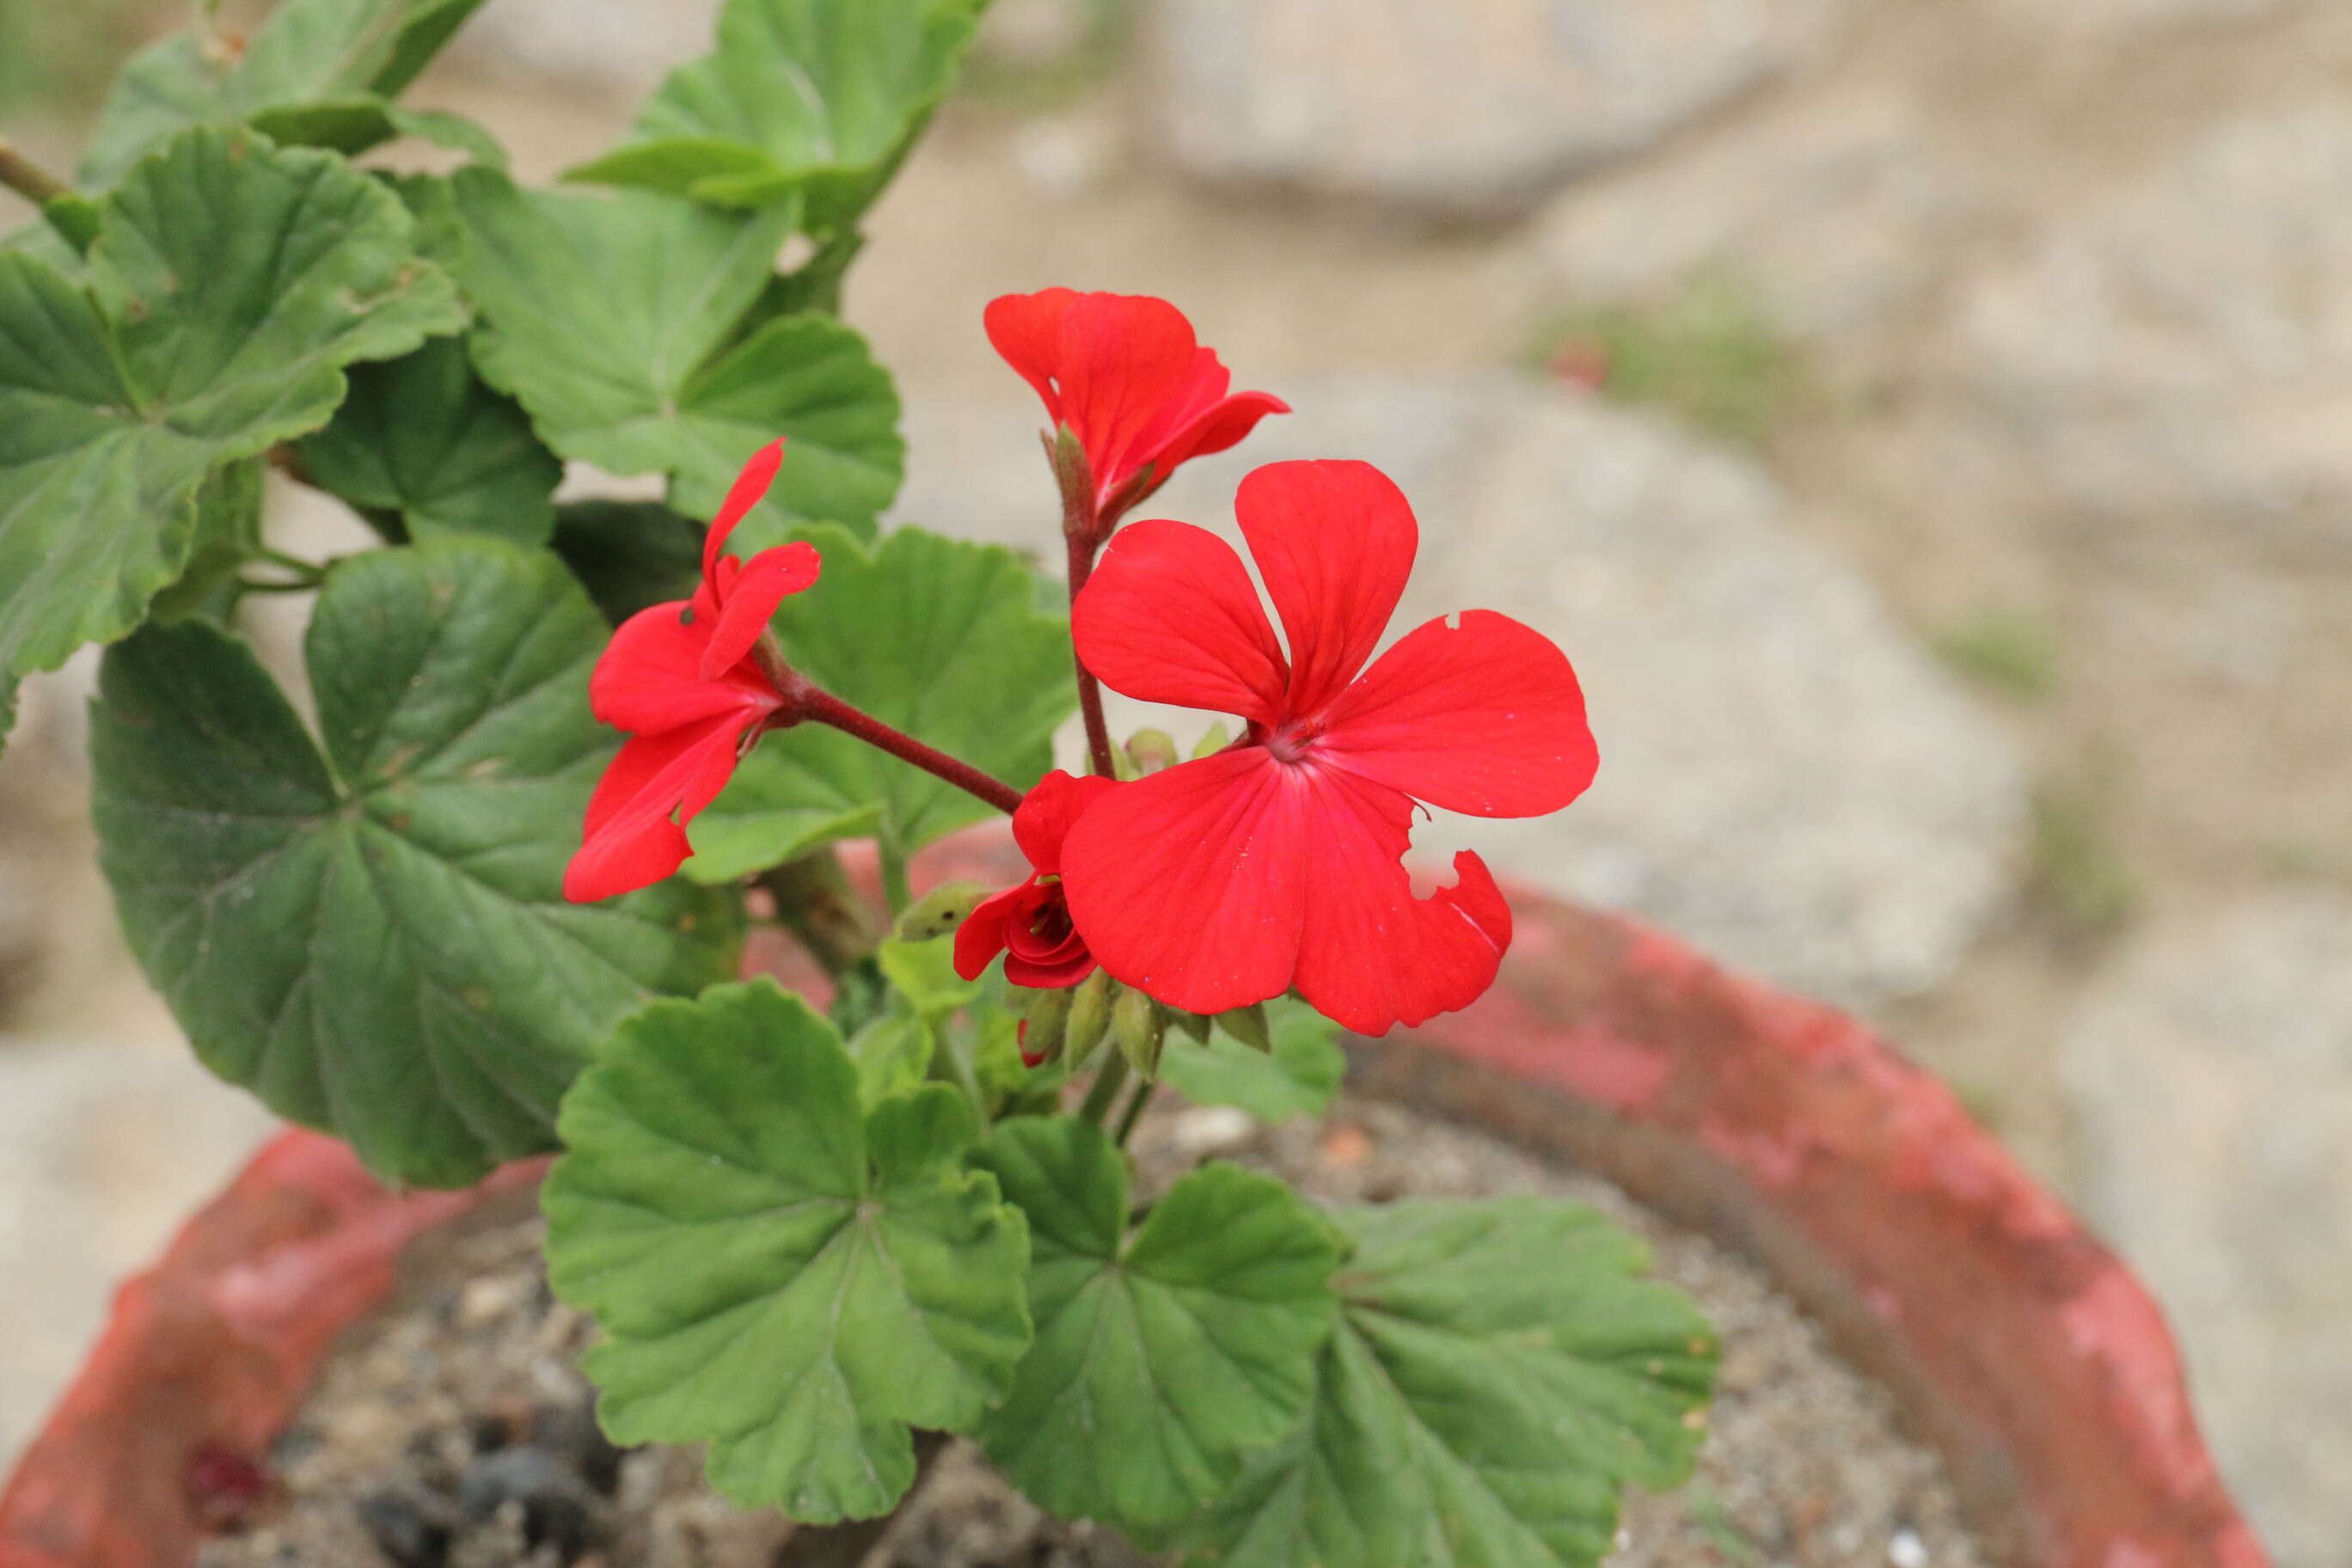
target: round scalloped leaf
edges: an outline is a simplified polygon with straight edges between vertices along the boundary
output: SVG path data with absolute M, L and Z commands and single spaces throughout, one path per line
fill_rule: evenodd
M 324 425 L 345 394 L 344 365 L 397 355 L 464 323 L 450 279 L 413 253 L 415 223 L 397 197 L 334 156 L 308 150 L 279 150 L 248 131 L 193 130 L 145 162 L 103 203 L 83 285 L 21 249 L 0 250 L 0 667 L 20 672 L 57 667 L 80 643 L 124 636 L 184 566 L 194 537 L 197 493 L 213 470 Z
M 248 40 L 202 26 L 173 35 L 140 53 L 126 65 L 106 100 L 79 177 L 86 186 L 110 185 L 142 157 L 181 131 L 200 124 L 247 121 L 276 138 L 356 152 L 409 129 L 383 100 L 404 89 L 482 0 L 284 0 Z
M 1341 1325 L 1322 1356 L 1312 1415 L 1278 1447 L 1255 1459 L 1225 1497 L 1174 1536 L 1194 1560 L 1239 1568 L 1310 1568 L 1340 1562 L 1367 1568 L 1582 1568 L 1599 1563 L 1615 1536 L 1621 1487 L 1630 1481 L 1658 1491 L 1687 1479 L 1701 1439 L 1718 1347 L 1705 1320 L 1678 1290 L 1638 1276 L 1648 1261 L 1643 1245 L 1590 1209 L 1534 1196 L 1418 1202 L 1337 1212 L 1357 1249 L 1334 1282 L 1342 1299 Z
M 660 472 L 672 478 L 671 507 L 692 517 L 709 517 L 749 457 L 780 435 L 789 440 L 785 460 L 759 516 L 837 521 L 865 533 L 895 495 L 904 464 L 896 390 L 858 334 L 829 317 L 804 314 L 768 320 L 739 342 L 733 334 L 773 279 L 775 259 L 798 215 L 792 202 L 757 213 L 726 213 L 640 193 L 524 192 L 494 170 L 461 170 L 447 186 L 467 238 L 454 264 L 485 320 L 472 348 L 486 378 L 525 405 L 543 439 L 560 454 L 622 474 Z
M 385 1178 L 433 1186 L 467 1184 L 500 1161 L 550 1147 L 558 1100 L 612 1025 L 659 993 L 690 991 L 733 969 L 739 921 L 725 897 L 672 882 L 608 905 L 569 905 L 559 890 L 589 793 L 612 745 L 587 709 L 585 677 L 606 637 L 603 620 L 552 556 L 483 540 L 451 539 L 346 560 L 328 575 L 306 647 L 324 750 L 243 642 L 202 620 L 151 625 L 108 653 L 92 723 L 93 802 L 103 863 L 131 947 L 213 1071 L 254 1091 L 283 1116 L 342 1135 Z
M 806 195 L 814 226 L 836 225 L 862 210 L 949 87 L 974 32 L 972 0 L 867 0 L 847 6 L 832 0 L 732 0 L 721 16 L 715 52 L 676 69 L 640 111 L 627 145 L 568 174 L 574 179 L 642 187 L 754 209 L 799 193 Z
M 997 1128 L 978 1156 L 1030 1218 L 1034 1259 L 1030 1288 L 1038 1336 L 1005 1403 L 977 1433 L 992 1461 L 1034 1501 L 1065 1517 L 1097 1517 L 1136 1528 L 1174 1524 L 1215 1498 L 1237 1474 L 1245 1450 L 1276 1443 L 1297 1425 L 1314 1394 L 1316 1357 L 1333 1329 L 1335 1300 L 1327 1281 L 1344 1247 L 1330 1225 L 1278 1181 L 1227 1164 L 1208 1164 L 1176 1182 L 1129 1241 L 1125 1155 L 1097 1126 L 1074 1119 L 1016 1119 Z
M 975 1129 L 968 1102 L 943 1084 L 887 1095 L 861 1115 L 857 1071 L 831 1023 L 765 981 L 712 987 L 696 1003 L 657 1003 L 625 1024 L 564 1101 L 560 1126 L 565 1149 L 544 1186 L 551 1279 L 562 1298 L 594 1314 L 605 1336 L 583 1363 L 600 1387 L 600 1417 L 616 1442 L 707 1442 L 709 1480 L 732 1500 L 817 1523 L 887 1512 L 915 1476 L 910 1428 L 968 1430 L 1003 1393 L 1031 1338 L 1024 1292 L 1028 1235 L 1020 1212 L 1001 1203 L 995 1180 L 961 1163 Z
M 556 526 L 552 493 L 563 476 L 562 463 L 537 438 L 520 406 L 481 382 L 459 341 L 438 338 L 401 360 L 355 368 L 349 396 L 327 427 L 305 438 L 297 448 L 308 479 L 364 512 L 398 518 L 396 533 L 420 538 L 450 531 L 492 534 L 522 544 L 546 543 Z

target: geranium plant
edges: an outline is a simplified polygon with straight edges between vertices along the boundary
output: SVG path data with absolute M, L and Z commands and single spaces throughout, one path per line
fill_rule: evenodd
M 1139 1204 L 1124 1145 L 1156 1084 L 1275 1118 L 1318 1109 L 1339 1081 L 1339 1027 L 1373 1036 L 1471 1003 L 1494 982 L 1512 915 L 1476 855 L 1423 895 L 1403 864 L 1416 807 L 1516 817 L 1568 806 L 1598 760 L 1570 662 L 1542 632 L 1475 607 L 1385 640 L 1419 543 L 1407 498 L 1367 463 L 1275 463 L 1244 480 L 1234 508 L 1255 571 L 1213 533 L 1135 513 L 1183 461 L 1236 446 L 1285 403 L 1244 390 L 1166 301 L 1056 289 L 997 300 L 977 324 L 1044 403 L 1039 548 L 1059 536 L 1067 590 L 1015 552 L 880 522 L 902 468 L 892 380 L 835 312 L 866 213 L 951 83 L 979 0 L 729 0 L 714 53 L 673 73 L 618 147 L 545 191 L 517 185 L 483 128 L 396 100 L 478 0 L 286 0 L 247 37 L 214 13 L 130 63 L 72 185 L 0 147 L 0 173 L 47 220 L 0 245 L 0 680 L 107 644 L 91 740 L 100 849 L 131 946 L 210 1068 L 290 1119 L 340 1134 L 387 1181 L 457 1186 L 510 1159 L 561 1150 L 543 1189 L 552 1283 L 601 1325 L 588 1365 L 614 1438 L 701 1443 L 720 1491 L 818 1524 L 888 1513 L 918 1479 L 920 1434 L 967 1434 L 1032 1499 L 1180 1554 L 1255 1564 L 1580 1564 L 1607 1551 L 1622 1484 L 1673 1485 L 1698 1444 L 1715 1345 L 1687 1301 L 1642 1275 L 1642 1247 L 1588 1210 L 1528 1197 L 1325 1210 L 1265 1174 L 1212 1162 Z M 383 543 L 331 562 L 289 556 L 264 535 L 264 490 L 291 482 L 341 498 Z M 953 831 L 1003 816 L 1031 874 L 1008 887 L 913 889 L 915 853 Z M 249 595 L 310 593 L 307 712 L 238 631 Z M 779 921 L 830 975 L 824 1005 L 739 973 L 747 919 Z M 1217 715 L 1195 744 L 1108 731 L 1098 687 Z M 662 503 L 558 499 L 566 463 L 667 480 Z M 352 160 L 403 137 L 441 142 L 454 173 L 399 174 Z M 882 898 L 869 901 L 836 847 L 871 839 Z M 1076 773 L 1053 769 L 1052 738 L 1075 711 L 1086 734 Z

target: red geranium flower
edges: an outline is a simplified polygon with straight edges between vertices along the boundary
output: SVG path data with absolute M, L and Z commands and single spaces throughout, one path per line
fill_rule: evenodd
M 1192 324 L 1175 307 L 1158 298 L 1077 292 L 1058 288 L 994 300 L 984 310 L 985 330 L 997 352 L 1036 389 L 1056 427 L 1067 426 L 1087 459 L 1085 476 L 1063 475 L 1066 490 L 1080 484 L 1087 525 L 1097 535 L 1156 489 L 1186 459 L 1233 447 L 1266 415 L 1290 412 L 1285 402 L 1261 391 L 1228 395 L 1231 375 L 1212 349 L 1198 345 Z
M 1402 864 L 1415 802 L 1486 816 L 1538 816 L 1563 807 L 1587 787 L 1598 763 L 1579 685 L 1567 658 L 1544 637 L 1498 613 L 1473 611 L 1423 624 L 1363 669 L 1400 598 L 1417 548 L 1417 524 L 1397 487 L 1367 463 L 1303 461 L 1259 468 L 1240 486 L 1235 513 L 1288 640 L 1286 658 L 1238 554 L 1211 532 L 1176 521 L 1140 521 L 1119 533 L 1074 608 L 1078 655 L 1107 685 L 1139 699 L 1239 714 L 1248 728 L 1233 748 L 1135 781 L 1094 804 L 1070 830 L 1060 858 L 1070 914 L 1096 959 L 1116 978 L 1185 1011 L 1213 1014 L 1297 990 L 1323 1014 L 1362 1034 L 1466 1005 L 1491 984 L 1510 936 L 1510 911 L 1482 861 L 1467 851 L 1455 857 L 1456 885 L 1418 900 Z
M 1070 827 L 1094 801 L 1117 786 L 1115 780 L 1096 776 L 1075 777 L 1058 769 L 1049 773 L 1024 797 L 1013 817 L 1013 835 L 1034 869 L 1029 880 L 982 901 L 957 930 L 953 962 L 962 979 L 976 980 L 999 952 L 1006 953 L 1005 977 L 1015 985 L 1043 989 L 1065 987 L 1085 981 L 1097 963 L 1072 925 L 1059 878 L 1062 846 Z
M 590 679 L 590 701 L 597 719 L 632 733 L 604 773 L 587 807 L 583 846 L 568 864 L 562 891 L 570 901 L 592 901 L 644 888 L 673 873 L 691 853 L 684 826 L 724 788 L 740 757 L 787 701 L 757 657 L 758 643 L 781 599 L 816 582 L 822 563 L 814 547 L 799 542 L 761 552 L 747 563 L 720 552 L 732 529 L 766 492 L 782 459 L 781 440 L 761 449 L 741 471 L 705 540 L 702 582 L 691 600 L 650 605 L 619 626 Z

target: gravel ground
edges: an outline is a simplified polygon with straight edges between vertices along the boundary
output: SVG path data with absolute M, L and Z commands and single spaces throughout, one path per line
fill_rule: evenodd
M 545 1290 L 535 1214 L 509 1206 L 415 1256 L 399 1298 L 339 1352 L 277 1456 L 282 1496 L 260 1523 L 207 1547 L 201 1568 L 761 1568 L 779 1562 L 790 1526 L 729 1508 L 701 1489 L 690 1451 L 650 1448 L 618 1454 L 594 1432 L 574 1358 L 593 1328 Z M 1669 1497 L 1630 1496 L 1613 1565 L 1623 1568 L 1767 1563 L 1799 1568 L 1972 1568 L 1981 1561 L 1935 1458 L 1899 1435 L 1885 1394 L 1831 1357 L 1812 1326 L 1752 1268 L 1641 1209 L 1614 1187 L 1478 1133 L 1375 1103 L 1343 1100 L 1328 1118 L 1269 1130 L 1222 1108 L 1155 1109 L 1134 1145 L 1146 1189 L 1162 1186 L 1202 1158 L 1223 1157 L 1279 1173 L 1326 1202 L 1538 1191 L 1593 1205 L 1651 1240 L 1660 1274 L 1693 1294 L 1719 1328 L 1726 1350 L 1710 1436 L 1693 1483 Z M 961 1445 L 949 1450 L 894 1533 L 875 1568 L 1137 1568 L 1142 1560 L 1116 1537 L 1045 1519 Z

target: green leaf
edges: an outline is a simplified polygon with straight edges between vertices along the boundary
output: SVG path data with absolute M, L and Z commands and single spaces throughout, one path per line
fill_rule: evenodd
M 1160 1069 L 1163 1079 L 1196 1103 L 1234 1105 L 1268 1122 L 1319 1113 L 1329 1102 L 1344 1078 L 1348 1060 L 1337 1039 L 1337 1026 L 1302 1003 L 1282 997 L 1265 1005 L 1273 1050 L 1262 1053 L 1219 1029 L 1202 1045 L 1174 1032 L 1166 1040 Z
M 700 579 L 700 557 L 704 529 L 658 503 L 593 500 L 559 505 L 551 545 L 614 626 L 656 603 L 690 598 Z
M 394 96 L 411 82 L 482 0 L 284 0 L 248 41 L 200 25 L 163 39 L 128 62 L 105 103 L 79 178 L 86 186 L 110 186 L 139 159 L 175 134 L 198 124 L 248 121 L 270 135 L 357 152 L 395 133 L 381 100 Z M 305 121 L 298 111 L 331 101 L 333 111 Z
M 881 828 L 884 807 L 872 783 L 872 769 L 863 743 L 829 730 L 803 737 L 793 748 L 794 761 L 782 764 L 769 756 L 764 746 L 740 766 L 732 782 L 688 829 L 694 853 L 682 868 L 689 879 L 709 884 L 725 884 L 843 839 L 875 836 Z
M 754 209 L 800 193 L 807 197 L 812 228 L 828 228 L 852 220 L 872 198 L 951 82 L 975 28 L 971 0 L 867 0 L 847 6 L 832 0 L 731 0 L 721 16 L 715 52 L 675 70 L 640 112 L 630 142 L 610 155 L 571 172 L 570 178 L 642 187 Z
M 198 490 L 194 545 L 183 574 L 151 603 L 149 616 L 159 620 L 202 614 L 226 624 L 238 598 L 237 580 L 245 564 L 261 546 L 265 483 L 263 461 L 250 458 L 215 471 Z
M 460 170 L 449 185 L 467 238 L 457 266 L 487 321 L 472 346 L 487 379 L 520 400 L 557 453 L 621 474 L 660 472 L 672 477 L 671 507 L 697 519 L 710 516 L 748 458 L 780 435 L 791 444 L 763 513 L 772 517 L 835 521 L 865 533 L 896 492 L 904 462 L 896 392 L 859 336 L 829 316 L 788 316 L 767 321 L 738 342 L 733 332 L 772 279 L 775 256 L 796 221 L 793 203 L 753 214 L 730 214 L 642 194 L 525 193 L 493 170 Z
M 436 339 L 404 359 L 354 370 L 349 397 L 324 429 L 302 440 L 297 451 L 310 480 L 365 512 L 396 513 L 405 536 L 421 538 L 446 531 L 488 533 L 527 545 L 546 542 L 556 523 L 551 494 L 563 475 L 561 462 L 539 442 L 520 405 L 494 391 L 477 376 L 463 345 L 455 339 Z
M 39 221 L 0 236 L 0 256 L 17 253 L 32 256 L 43 261 L 68 279 L 79 281 L 82 275 L 84 258 L 50 222 Z
M 861 1102 L 869 1107 L 891 1094 L 914 1088 L 925 1079 L 936 1048 L 936 1037 L 930 1023 L 922 1016 L 901 1013 L 876 1018 L 859 1029 L 847 1047 L 857 1074 Z
M 1050 737 L 1076 704 L 1066 618 L 1034 610 L 1026 566 L 1009 550 L 953 541 L 914 528 L 899 528 L 869 554 L 839 531 L 807 531 L 824 558 L 817 587 L 786 600 L 774 625 L 793 666 L 854 706 L 1013 786 L 1026 790 L 1051 766 Z M 933 776 L 835 730 L 808 724 L 770 733 L 739 769 L 734 781 L 688 830 L 698 853 L 688 874 L 713 879 L 774 863 L 807 846 L 803 837 L 828 812 L 838 817 L 879 802 L 881 833 L 907 853 L 952 830 L 994 815 L 994 809 Z M 763 816 L 778 824 L 770 837 L 751 824 Z
M 1003 1393 L 1031 1336 L 1023 1287 L 1029 1246 L 1022 1215 L 1001 1202 L 994 1179 L 959 1163 L 974 1130 L 971 1110 L 952 1089 L 935 1084 L 885 1098 L 861 1117 L 856 1071 L 831 1025 L 768 981 L 713 987 L 697 1003 L 656 1003 L 625 1024 L 562 1104 L 564 1148 L 544 1187 L 551 1279 L 563 1299 L 594 1314 L 606 1337 L 583 1361 L 601 1391 L 600 1418 L 617 1442 L 706 1442 L 711 1484 L 744 1506 L 775 1506 L 808 1522 L 877 1515 L 895 1504 L 915 1474 L 909 1427 L 968 1430 Z
M 1343 1253 L 1332 1226 L 1278 1181 L 1230 1165 L 1208 1164 L 1178 1181 L 1124 1246 L 1129 1184 L 1123 1154 L 1097 1127 L 1074 1118 L 1017 1119 L 998 1127 L 977 1154 L 1029 1216 L 1034 1257 L 1030 1289 L 1038 1337 L 1004 1404 L 976 1434 L 992 1462 L 1034 1501 L 1064 1517 L 1097 1517 L 1137 1527 L 1172 1524 L 1201 1508 L 1233 1481 L 1245 1450 L 1279 1441 L 1305 1415 L 1314 1390 L 1316 1356 L 1332 1331 L 1335 1301 L 1326 1280 Z
M 588 714 L 585 678 L 606 636 L 601 619 L 552 557 L 486 540 L 451 538 L 347 560 L 330 574 L 307 637 L 324 753 L 247 646 L 203 620 L 152 625 L 108 654 L 93 720 L 94 804 L 101 856 L 131 946 L 212 1070 L 255 1091 L 280 1115 L 342 1135 L 385 1178 L 429 1185 L 465 1184 L 499 1161 L 549 1147 L 558 1099 L 612 1025 L 657 992 L 689 991 L 733 968 L 740 932 L 727 900 L 672 882 L 605 906 L 563 901 L 560 880 L 612 738 Z
M 21 672 L 57 667 L 79 643 L 117 639 L 139 622 L 154 595 L 181 574 L 195 539 L 197 491 L 213 470 L 323 425 L 345 394 L 345 364 L 405 353 L 464 321 L 449 278 L 412 253 L 413 220 L 395 195 L 331 155 L 277 149 L 247 131 L 198 130 L 146 161 L 104 203 L 84 287 L 23 250 L 0 251 L 0 666 Z
M 1556 1568 L 1597 1563 L 1612 1542 L 1623 1483 L 1662 1490 L 1687 1478 L 1699 1445 L 1717 1349 L 1707 1323 L 1679 1291 L 1637 1277 L 1648 1261 L 1643 1245 L 1589 1209 L 1529 1195 L 1488 1200 L 1415 1202 L 1337 1213 L 1358 1249 L 1339 1278 L 1343 1323 L 1323 1355 L 1313 1416 L 1278 1448 L 1255 1459 L 1224 1499 L 1175 1537 L 1199 1559 L 1239 1568 L 1308 1568 L 1339 1562 L 1370 1568 Z
M 951 935 L 921 942 L 885 939 L 879 945 L 876 956 L 885 976 L 919 1013 L 928 1017 L 937 1017 L 970 1005 L 982 994 L 981 983 L 964 981 L 954 968 Z

